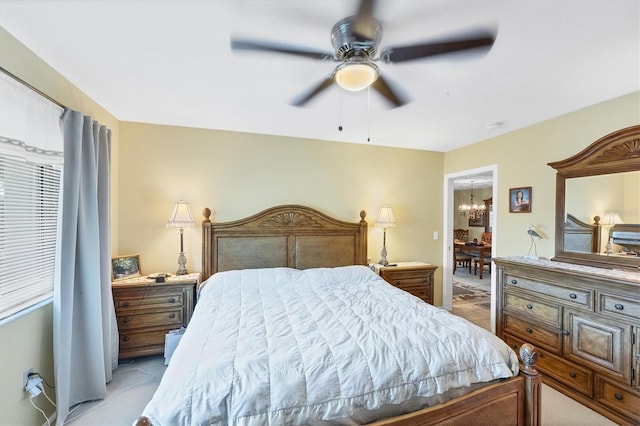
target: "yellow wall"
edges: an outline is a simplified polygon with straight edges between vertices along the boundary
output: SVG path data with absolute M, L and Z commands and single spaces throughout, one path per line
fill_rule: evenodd
M 546 238 L 537 243 L 538 256 L 552 258 L 555 253 L 554 237 L 555 233 L 555 170 L 546 163 L 564 159 L 577 153 L 601 137 L 616 130 L 640 123 L 640 92 L 631 94 L 506 134 L 463 148 L 445 153 L 444 168 L 445 175 L 497 163 L 498 169 L 498 198 L 493 200 L 498 223 L 497 232 L 494 236 L 498 256 L 527 255 L 531 241 L 525 231 L 530 223 Z M 532 213 L 509 213 L 508 188 L 532 186 Z
M 53 384 L 53 354 L 52 333 L 53 312 L 51 304 L 0 327 L 0 425 L 43 425 L 44 417 L 32 407 L 23 388 L 23 372 L 30 368 L 41 373 L 48 382 Z M 117 246 L 117 217 L 114 213 L 117 208 L 118 200 L 115 190 L 118 178 L 117 167 L 119 128 L 118 120 L 81 92 L 62 76 L 36 56 L 0 26 L 0 66 L 34 87 L 67 106 L 91 116 L 112 129 L 112 174 L 114 178 L 112 186 L 112 244 Z M 44 396 L 40 395 L 33 401 L 50 416 L 54 409 Z M 48 394 L 55 399 L 54 392 L 49 389 Z
M 302 204 L 317 208 L 330 215 L 346 221 L 358 222 L 360 210 L 365 209 L 370 226 L 369 239 L 369 257 L 374 261 L 379 260 L 382 241 L 382 230 L 373 226 L 379 208 L 385 204 L 392 206 L 398 226 L 387 231 L 387 245 L 390 261 L 420 260 L 439 265 L 441 254 L 441 240 L 433 241 L 433 231 L 439 230 L 441 222 L 443 153 L 251 134 L 123 122 L 121 126 L 119 251 L 121 255 L 140 253 L 143 274 L 161 271 L 176 272 L 179 247 L 179 231 L 165 226 L 174 202 L 181 199 L 190 203 L 197 226 L 185 230 L 185 248 L 188 270 L 201 271 L 201 212 L 204 207 L 213 209 L 215 222 L 241 219 L 278 204 Z

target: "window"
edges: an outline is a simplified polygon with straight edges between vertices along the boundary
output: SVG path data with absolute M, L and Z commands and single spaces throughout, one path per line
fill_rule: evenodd
M 4 72 L 0 72 L 0 178 L 0 325 L 16 317 L 19 313 L 52 297 L 56 256 L 56 242 L 63 158 L 63 141 L 60 123 L 61 108 Z
M 61 175 L 60 169 L 53 166 L 0 155 L 0 319 L 5 318 L 23 309 L 52 296 L 59 194 Z

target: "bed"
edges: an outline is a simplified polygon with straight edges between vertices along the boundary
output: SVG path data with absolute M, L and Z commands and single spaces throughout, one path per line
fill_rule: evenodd
M 567 214 L 564 229 L 564 251 L 587 253 L 598 253 L 600 244 L 600 229 L 599 216 L 594 216 L 594 224 L 588 224 L 578 219 L 571 214 Z
M 203 223 L 203 282 L 194 314 L 155 394 L 136 423 L 140 425 L 209 424 L 249 425 L 262 424 L 461 424 L 539 424 L 540 379 L 533 365 L 537 356 L 529 344 L 519 350 L 524 363 L 520 365 L 513 351 L 494 335 L 390 285 L 365 265 L 367 230 L 364 211 L 357 223 L 342 222 L 306 206 L 287 205 L 271 208 L 248 218 L 228 223 L 211 223 L 208 208 Z

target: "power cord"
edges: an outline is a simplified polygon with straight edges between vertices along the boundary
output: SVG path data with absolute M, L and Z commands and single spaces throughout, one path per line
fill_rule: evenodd
M 33 400 L 35 397 L 42 393 L 49 402 L 56 408 L 56 405 L 46 392 L 43 385 L 46 381 L 41 377 L 39 373 L 30 373 L 28 376 L 26 385 L 25 386 L 25 391 L 29 393 L 30 397 L 29 399 L 32 406 L 42 414 L 46 421 L 48 426 L 51 426 L 48 418 L 45 412 L 36 405 Z M 47 386 L 52 387 L 48 384 L 47 382 Z

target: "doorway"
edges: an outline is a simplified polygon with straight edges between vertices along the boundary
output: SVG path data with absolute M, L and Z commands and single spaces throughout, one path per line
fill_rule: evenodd
M 491 257 L 495 256 L 497 245 L 499 196 L 498 197 L 498 168 L 496 164 L 484 167 L 457 172 L 445 175 L 444 184 L 444 209 L 443 216 L 444 220 L 443 233 L 443 308 L 452 311 L 453 289 L 453 256 L 454 240 L 453 235 L 455 215 L 458 215 L 458 206 L 454 204 L 456 186 L 462 181 L 477 180 L 489 180 L 491 184 L 492 211 L 490 215 L 492 238 Z M 491 273 L 491 305 L 490 314 L 491 330 L 495 333 L 495 305 L 496 273 Z M 483 200 L 475 200 L 481 204 Z

